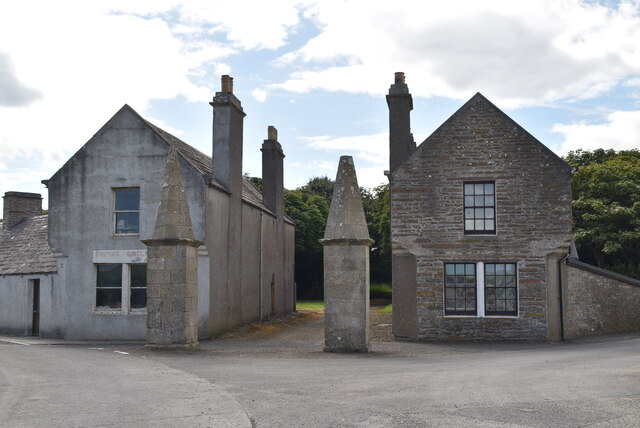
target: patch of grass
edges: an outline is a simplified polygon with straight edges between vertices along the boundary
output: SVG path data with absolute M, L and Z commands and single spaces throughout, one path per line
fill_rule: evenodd
M 392 313 L 392 306 L 393 305 L 389 304 L 387 305 L 378 311 L 380 313 Z
M 378 295 L 387 296 L 385 295 L 390 295 L 392 291 L 391 284 L 382 283 L 380 284 L 371 284 L 370 287 L 370 294 L 373 298 L 374 297 Z
M 320 300 L 299 300 L 296 305 L 297 311 L 305 311 L 324 312 L 324 302 Z

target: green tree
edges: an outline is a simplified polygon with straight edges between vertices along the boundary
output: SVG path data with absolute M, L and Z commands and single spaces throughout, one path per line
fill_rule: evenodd
M 566 155 L 565 159 L 570 165 L 578 168 L 596 163 L 601 164 L 612 158 L 620 156 L 630 156 L 640 158 L 640 151 L 636 149 L 630 150 L 625 150 L 617 152 L 612 149 L 605 150 L 603 149 L 598 149 L 591 151 L 579 149 L 575 151 L 571 151 Z
M 573 193 L 573 226 L 576 245 L 581 259 L 585 261 L 623 274 L 640 278 L 640 192 L 640 151 L 634 150 L 617 152 L 599 149 L 592 152 L 582 150 L 568 153 L 566 160 L 573 166 L 578 167 L 572 179 Z
M 322 245 L 317 241 L 323 237 L 329 211 L 330 201 L 325 197 L 326 193 L 319 195 L 314 192 L 318 189 L 313 186 L 306 185 L 294 190 L 285 190 L 285 212 L 296 222 L 295 245 L 295 278 L 299 298 L 316 299 L 323 297 L 323 252 Z
M 390 230 L 390 212 L 389 189 L 388 183 L 376 187 L 370 190 L 362 188 L 361 191 L 366 220 L 368 225 L 370 237 L 375 241 L 371 249 L 370 263 L 371 269 L 371 283 L 391 283 L 391 253 Z
M 334 185 L 334 181 L 330 179 L 326 176 L 316 177 L 309 180 L 307 184 L 299 188 L 299 190 L 308 193 L 316 195 L 322 197 L 330 204 L 332 196 Z

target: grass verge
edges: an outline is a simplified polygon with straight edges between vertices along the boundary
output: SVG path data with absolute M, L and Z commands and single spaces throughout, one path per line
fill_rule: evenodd
M 296 307 L 298 311 L 305 311 L 324 312 L 324 302 L 320 300 L 301 300 L 297 302 Z
M 389 304 L 387 305 L 378 311 L 380 313 L 392 313 L 392 306 L 393 305 Z

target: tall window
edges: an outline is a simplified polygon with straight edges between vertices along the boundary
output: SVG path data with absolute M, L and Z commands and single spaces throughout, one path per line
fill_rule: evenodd
M 495 199 L 495 182 L 469 182 L 464 184 L 464 228 L 465 234 L 495 234 L 496 230 Z
M 140 197 L 140 188 L 123 188 L 121 189 L 114 189 L 114 214 L 115 234 L 139 234 Z
M 517 289 L 516 266 L 514 263 L 485 263 L 485 314 L 490 315 L 517 315 Z
M 477 286 L 476 277 L 476 266 L 472 263 L 455 263 L 450 264 L 445 264 L 445 314 L 450 315 L 476 315 L 476 290 Z
M 146 278 L 146 264 L 119 264 L 109 263 L 107 264 L 96 264 L 96 300 L 95 308 L 97 312 L 127 313 L 143 311 L 146 309 L 146 295 L 147 291 Z
M 97 264 L 96 294 L 96 310 L 107 310 L 112 311 L 117 310 L 121 310 L 122 304 L 122 264 Z

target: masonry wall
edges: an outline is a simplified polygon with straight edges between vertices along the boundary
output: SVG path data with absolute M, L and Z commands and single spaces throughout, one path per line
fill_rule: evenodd
M 49 184 L 49 241 L 54 250 L 63 254 L 66 265 L 66 284 L 59 289 L 65 293 L 66 313 L 59 327 L 66 338 L 83 339 L 141 339 L 146 337 L 146 313 L 125 314 L 117 313 L 96 313 L 95 308 L 95 269 L 93 261 L 93 250 L 147 250 L 140 240 L 151 238 L 159 204 L 168 147 L 141 120 L 137 115 L 125 107 L 121 110 L 82 148 L 52 178 Z M 140 187 L 140 234 L 132 236 L 115 236 L 113 232 L 113 188 Z M 204 184 L 201 174 L 180 158 L 190 209 L 195 239 L 201 240 L 204 236 Z
M 564 334 L 566 339 L 574 339 L 583 337 L 640 331 L 640 281 L 630 281 L 635 283 L 620 280 L 598 273 L 570 265 L 565 265 L 566 273 L 565 301 Z
M 296 310 L 296 288 L 294 276 L 294 271 L 295 235 L 295 228 L 293 224 L 288 223 L 284 223 L 284 258 L 282 262 L 284 266 L 283 268 L 284 280 L 283 312 L 292 312 Z
M 216 336 L 233 327 L 267 318 L 271 315 L 292 312 L 295 308 L 293 272 L 294 242 L 294 228 L 289 223 L 285 224 L 283 241 L 276 238 L 279 232 L 276 217 L 248 203 L 243 203 L 241 218 L 229 219 L 228 213 L 229 197 L 226 193 L 210 188 L 207 195 L 208 216 L 217 220 L 207 222 L 207 246 L 209 250 L 211 287 L 209 299 L 210 319 L 207 331 L 203 337 Z M 242 221 L 241 243 L 240 252 L 242 259 L 230 256 L 228 251 L 229 233 L 228 225 L 230 221 Z M 231 281 L 229 265 L 241 263 L 240 281 Z
M 571 211 L 570 170 L 568 166 L 481 96 L 476 96 L 431 135 L 391 177 L 392 242 L 394 254 L 413 254 L 417 272 L 415 282 L 406 280 L 399 284 L 394 280 L 394 294 L 404 295 L 406 300 L 398 303 L 416 312 L 417 326 L 407 325 L 406 332 L 397 336 L 418 339 L 545 339 L 547 335 L 547 286 L 545 256 L 550 253 L 568 253 L 571 236 Z M 519 312 L 517 317 L 464 318 L 444 315 L 444 263 L 499 262 L 517 263 Z M 463 182 L 495 181 L 497 229 L 496 235 L 465 235 L 463 221 Z

